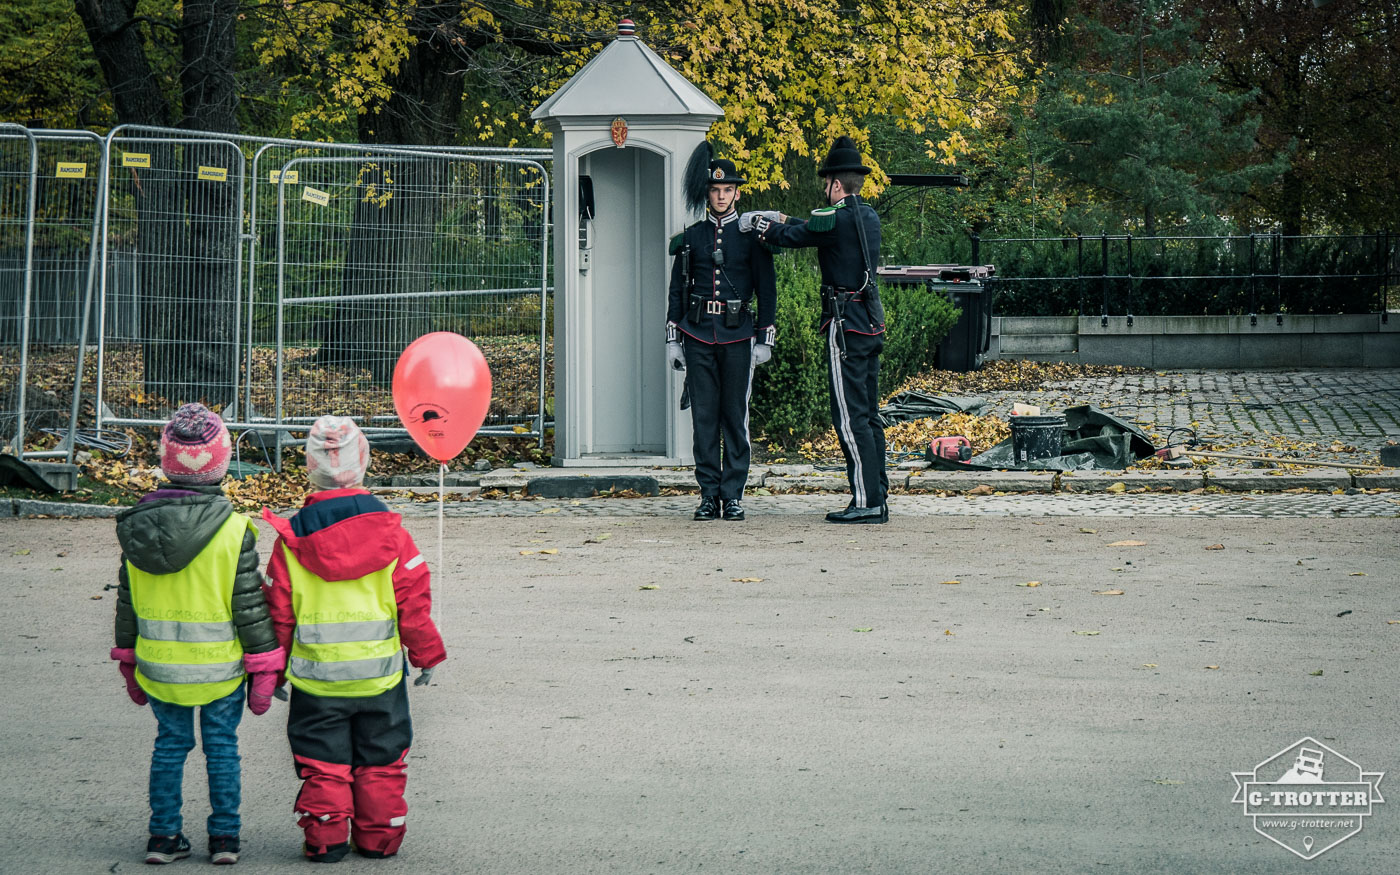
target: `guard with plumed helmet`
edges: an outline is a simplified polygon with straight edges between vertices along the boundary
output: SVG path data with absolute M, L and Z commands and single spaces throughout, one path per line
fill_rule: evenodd
M 704 210 L 704 217 L 671 239 L 670 252 L 675 258 L 671 275 L 667 316 L 667 361 L 673 369 L 686 371 L 686 395 L 691 406 L 697 481 L 703 497 L 693 517 L 697 520 L 743 520 L 742 498 L 750 463 L 749 402 L 755 368 L 769 360 L 775 338 L 776 282 L 771 253 L 760 243 L 754 230 L 739 231 L 736 207 L 744 180 L 731 160 L 715 158 L 709 142 L 701 142 L 687 163 L 684 185 L 687 207 L 695 212 Z

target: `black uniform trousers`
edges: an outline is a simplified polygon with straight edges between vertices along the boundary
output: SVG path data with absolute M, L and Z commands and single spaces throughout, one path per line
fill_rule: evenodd
M 833 320 L 827 327 L 827 354 L 831 417 L 845 459 L 853 506 L 863 508 L 879 507 L 885 503 L 888 491 L 888 478 L 885 466 L 886 445 L 884 429 L 878 416 L 880 354 L 883 348 L 883 336 L 845 332 L 846 358 L 842 359 L 836 337 L 836 328 Z
M 683 335 L 693 428 L 693 445 L 696 478 L 702 495 L 730 499 L 742 498 L 750 467 L 749 402 L 752 384 L 752 341 L 710 344 L 699 341 L 689 335 Z

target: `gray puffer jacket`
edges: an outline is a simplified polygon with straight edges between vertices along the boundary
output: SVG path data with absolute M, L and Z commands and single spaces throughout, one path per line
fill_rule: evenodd
M 160 490 L 117 516 L 116 531 L 122 551 L 115 625 L 115 643 L 118 648 L 133 648 L 137 638 L 137 618 L 132 604 L 126 562 L 149 574 L 170 574 L 185 568 L 194 560 L 233 513 L 233 508 L 218 486 L 181 486 Z M 261 653 L 275 649 L 278 645 L 262 591 L 256 535 L 252 529 L 245 532 L 236 569 L 231 607 L 238 638 L 245 653 Z

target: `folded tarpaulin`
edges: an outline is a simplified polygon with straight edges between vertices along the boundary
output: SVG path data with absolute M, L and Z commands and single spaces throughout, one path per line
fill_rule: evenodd
M 1009 438 L 974 457 L 965 463 L 939 458 L 932 458 L 933 467 L 949 470 L 1049 470 L 1122 469 L 1154 453 L 1155 448 L 1145 433 L 1135 425 L 1105 412 L 1092 405 L 1082 405 L 1064 410 L 1066 425 L 1063 432 L 1060 456 L 1018 464 L 1014 457 L 1013 441 Z
M 952 413 L 964 413 L 979 414 L 986 404 L 986 400 L 979 398 L 962 398 L 934 395 L 916 391 L 905 391 L 891 398 L 888 404 L 880 408 L 879 413 L 882 426 L 887 427 L 896 423 L 932 417 L 938 417 Z
M 0 455 L 0 485 L 6 486 L 11 485 L 18 486 L 42 493 L 53 493 L 58 491 L 28 464 L 19 458 L 8 454 Z

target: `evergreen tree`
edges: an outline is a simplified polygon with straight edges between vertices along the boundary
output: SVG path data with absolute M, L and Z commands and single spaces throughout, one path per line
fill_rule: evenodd
M 1129 229 L 1151 236 L 1165 228 L 1216 223 L 1256 180 L 1275 178 L 1284 168 L 1282 159 L 1241 162 L 1239 157 L 1254 150 L 1259 118 L 1242 113 L 1249 94 L 1224 94 L 1213 82 L 1214 67 L 1202 60 L 1201 46 L 1193 39 L 1196 23 L 1187 4 L 1158 0 L 1106 2 L 1073 19 L 1076 47 L 1066 62 L 1049 67 L 1042 78 L 1042 95 L 1028 119 L 1033 128 L 1026 133 L 1054 178 L 1041 177 L 1041 185 L 1056 184 L 1073 189 L 1090 212 L 1121 217 Z

